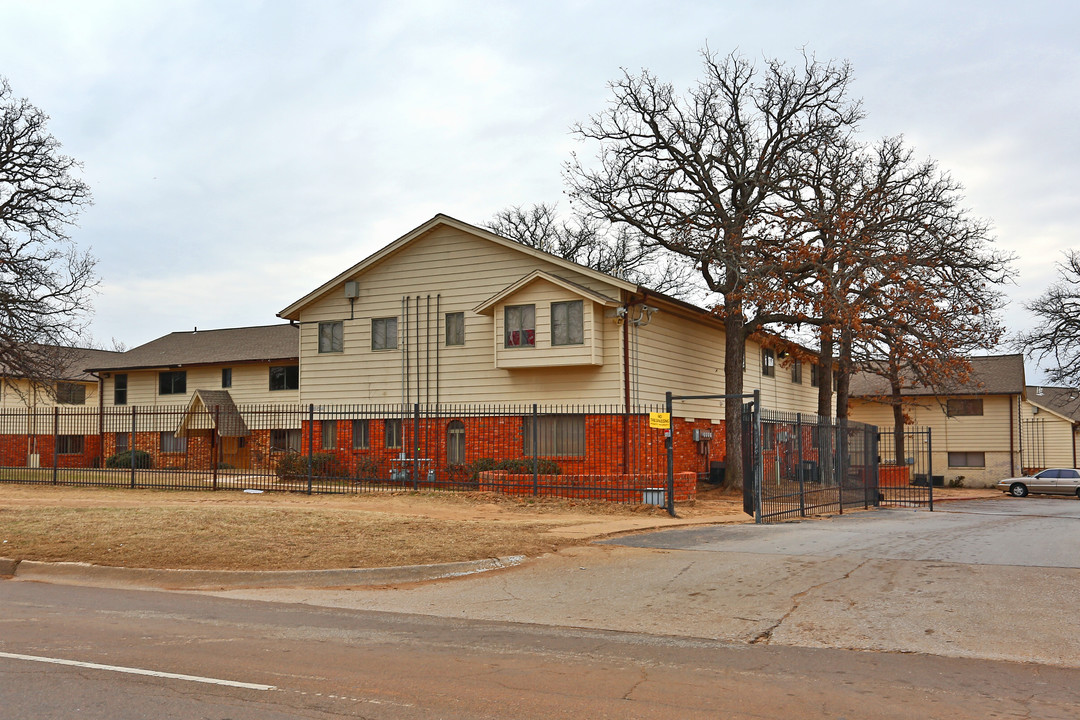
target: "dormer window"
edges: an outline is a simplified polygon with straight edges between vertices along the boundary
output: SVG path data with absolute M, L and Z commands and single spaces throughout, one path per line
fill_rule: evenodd
M 509 348 L 522 347 L 535 347 L 535 305 L 529 305 L 521 305 L 505 306 L 504 311 L 504 333 L 505 347 Z

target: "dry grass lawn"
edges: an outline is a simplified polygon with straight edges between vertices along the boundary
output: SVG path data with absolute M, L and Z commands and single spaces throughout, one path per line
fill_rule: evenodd
M 550 533 L 556 527 L 596 522 L 606 517 L 664 514 L 659 508 L 563 500 L 516 499 L 494 494 L 408 493 L 326 496 L 221 491 L 214 493 L 15 485 L 0 484 L 0 557 L 42 561 L 72 561 L 114 566 L 189 569 L 315 569 L 380 567 L 458 561 L 519 554 L 533 556 L 583 542 Z

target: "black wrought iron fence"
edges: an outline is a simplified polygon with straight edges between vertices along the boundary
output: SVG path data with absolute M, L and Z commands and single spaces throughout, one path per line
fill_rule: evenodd
M 349 405 L 330 406 L 201 404 L 195 400 L 189 406 L 19 409 L 0 410 L 0 481 L 203 490 L 224 488 L 339 493 L 404 489 L 419 490 L 474 490 L 637 503 L 645 501 L 662 504 L 667 473 L 663 430 L 649 427 L 649 407 L 631 415 L 608 406 L 493 406 Z M 679 502 L 693 498 L 697 473 L 681 473 L 674 496 Z
M 932 462 L 932 440 L 930 427 L 903 426 L 899 427 L 880 427 L 878 444 L 879 464 L 879 490 L 880 502 L 885 505 L 911 507 L 927 506 L 933 508 L 933 487 L 943 485 L 944 476 L 934 474 Z

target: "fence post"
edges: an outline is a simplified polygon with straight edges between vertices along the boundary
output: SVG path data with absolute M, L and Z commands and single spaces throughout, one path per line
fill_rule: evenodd
M 415 402 L 414 409 L 413 455 L 413 490 L 418 492 L 419 488 L 420 462 L 420 445 L 419 441 L 420 435 L 420 404 Z M 419 301 L 416 306 L 419 308 Z
M 59 429 L 59 407 L 54 405 L 53 439 L 53 485 L 58 484 L 58 459 L 59 449 L 58 445 Z
M 753 395 L 753 410 L 752 421 L 753 477 L 755 500 L 755 522 L 759 524 L 763 522 L 763 509 L 762 505 L 763 497 L 764 473 L 762 413 L 760 389 L 755 389 Z
M 533 495 L 538 496 L 538 458 L 539 454 L 538 449 L 538 404 L 534 403 L 532 407 L 532 429 L 531 427 L 532 440 L 531 444 L 532 450 L 533 482 Z
M 669 515 L 675 518 L 674 503 L 673 499 L 674 493 L 674 451 L 673 447 L 674 423 L 672 416 L 673 404 L 673 395 L 671 391 L 666 392 L 666 400 L 665 409 L 669 421 L 669 425 L 665 442 L 667 454 L 666 508 Z
M 309 403 L 309 438 L 308 447 L 307 470 L 307 494 L 311 495 L 313 490 L 313 477 L 312 479 L 313 465 L 314 433 L 314 405 Z
M 131 411 L 131 430 L 129 446 L 130 470 L 130 486 L 133 490 L 136 486 L 136 459 L 135 454 L 137 413 L 136 406 L 132 406 Z
M 215 421 L 211 436 L 211 461 L 213 469 L 212 472 L 212 490 L 218 490 L 218 471 L 219 459 L 220 437 L 220 406 L 215 405 L 214 409 L 215 415 Z
M 927 469 L 929 510 L 933 512 L 933 475 L 932 452 L 932 428 L 928 427 L 926 429 L 927 450 L 926 450 L 928 458 L 927 463 Z
M 800 517 L 806 517 L 805 506 L 805 474 L 803 462 L 802 414 L 797 412 L 796 419 L 797 476 L 799 491 Z

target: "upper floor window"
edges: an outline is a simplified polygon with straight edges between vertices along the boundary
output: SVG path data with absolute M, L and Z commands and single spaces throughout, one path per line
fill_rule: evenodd
M 232 388 L 232 368 L 223 368 L 221 372 L 221 388 Z
M 551 345 L 571 345 L 584 343 L 583 320 L 583 300 L 563 302 L 555 302 L 551 304 Z
M 60 404 L 84 405 L 86 401 L 86 386 L 76 383 L 58 382 L 56 388 L 56 400 Z
M 116 374 L 114 377 L 114 405 L 123 405 L 127 404 L 127 398 L 128 374 Z
M 464 329 L 464 312 L 446 313 L 445 319 L 446 337 L 445 342 L 446 346 L 461 346 L 465 344 Z
M 983 399 L 949 399 L 947 402 L 947 414 L 950 417 L 965 416 L 983 416 Z
M 792 360 L 791 373 L 791 378 L 793 383 L 800 384 L 802 383 L 802 364 L 800 360 L 796 359 Z
M 504 311 L 504 344 L 506 348 L 517 347 L 535 347 L 535 305 L 517 305 L 515 306 L 505 306 Z
M 385 350 L 397 348 L 397 317 L 391 317 L 387 318 L 372 318 L 372 350 Z
M 299 369 L 298 365 L 291 365 L 287 366 L 271 366 L 269 369 L 269 390 L 273 391 L 284 390 L 296 390 L 299 386 Z
M 762 375 L 766 377 L 773 377 L 775 374 L 775 365 L 776 361 L 774 349 L 763 349 L 762 354 Z
M 318 350 L 320 353 L 343 352 L 343 321 L 333 321 L 331 322 L 320 322 L 318 326 Z
M 820 387 L 820 367 L 816 364 L 812 364 L 810 369 L 811 371 L 810 383 L 812 387 Z
M 176 394 L 186 394 L 186 371 L 165 371 L 159 373 L 159 395 Z

